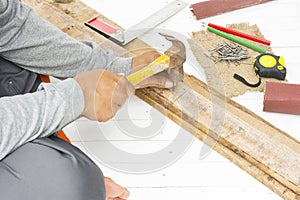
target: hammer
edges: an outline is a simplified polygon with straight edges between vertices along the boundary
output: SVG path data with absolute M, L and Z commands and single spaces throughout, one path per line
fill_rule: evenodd
M 172 46 L 164 52 L 164 55 L 162 55 L 154 61 L 147 66 L 127 76 L 127 79 L 133 84 L 131 85 L 136 85 L 145 79 L 166 69 L 168 69 L 168 74 L 174 83 L 178 83 L 178 82 L 183 80 L 183 64 L 186 60 L 186 49 L 184 44 L 180 41 L 174 37 L 166 34 L 160 33 L 164 38 L 172 42 Z
M 172 42 L 172 46 L 164 52 L 164 54 L 170 57 L 170 62 L 169 67 L 171 71 L 170 72 L 170 76 L 172 80 L 176 83 L 183 80 L 184 77 L 183 64 L 186 60 L 186 49 L 184 44 L 176 38 L 174 36 L 168 35 L 164 33 L 158 33 L 161 35 L 167 40 L 171 42 Z

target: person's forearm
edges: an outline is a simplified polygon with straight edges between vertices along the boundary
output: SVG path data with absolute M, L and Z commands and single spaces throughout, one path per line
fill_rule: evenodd
M 0 98 L 0 160 L 4 158 L 7 154 L 27 142 L 35 139 L 39 137 L 44 137 L 54 133 L 79 117 L 84 109 L 84 99 L 82 91 L 77 82 L 73 79 L 67 79 L 58 83 L 41 84 L 38 91 L 34 93 Z
M 105 69 L 117 73 L 122 73 L 129 74 L 131 67 L 131 58 L 116 58 L 112 52 L 106 52 L 94 43 L 88 42 L 80 42 L 68 36 L 52 25 L 39 17 L 33 10 L 19 2 L 19 0 L 0 0 L 0 55 L 24 68 L 41 74 L 45 74 L 58 77 L 72 77 L 81 72 L 96 69 Z

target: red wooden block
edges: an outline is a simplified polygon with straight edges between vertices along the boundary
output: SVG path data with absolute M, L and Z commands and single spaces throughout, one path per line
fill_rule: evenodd
M 206 1 L 197 3 L 191 5 L 191 9 L 194 14 L 195 15 L 197 20 L 208 17 L 227 12 L 255 5 L 270 1 L 272 0 L 208 0 L 210 1 Z
M 282 113 L 291 114 L 300 114 L 300 85 L 298 84 L 292 84 L 273 82 L 267 82 L 266 85 L 265 89 L 264 104 L 263 110 L 265 111 Z

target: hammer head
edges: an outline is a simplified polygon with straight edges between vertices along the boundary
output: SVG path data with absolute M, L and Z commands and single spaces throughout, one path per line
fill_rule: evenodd
M 169 56 L 170 58 L 170 63 L 169 67 L 171 70 L 170 75 L 173 81 L 176 82 L 182 81 L 184 76 L 183 75 L 184 71 L 183 70 L 183 64 L 186 60 L 186 49 L 184 44 L 180 41 L 174 37 L 163 33 L 160 33 L 160 35 L 162 35 L 166 39 L 172 42 L 172 46 L 164 52 L 164 54 Z

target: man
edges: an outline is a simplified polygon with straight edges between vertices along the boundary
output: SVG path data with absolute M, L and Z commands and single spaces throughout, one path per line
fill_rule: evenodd
M 124 75 L 128 75 L 133 70 L 146 65 L 159 56 L 156 52 L 150 52 L 134 58 L 116 58 L 112 52 L 106 52 L 93 43 L 85 41 L 77 41 L 69 37 L 50 24 L 41 19 L 29 8 L 16 0 L 0 0 L 0 56 L 5 62 L 14 63 L 26 72 L 49 75 L 63 79 L 59 83 L 40 84 L 36 92 L 0 98 L 0 189 L 1 199 L 14 200 L 29 200 L 39 199 L 48 200 L 52 199 L 77 200 L 127 199 L 129 195 L 128 191 L 108 178 L 104 178 L 100 169 L 85 155 L 78 149 L 70 144 L 58 138 L 55 133 L 71 122 L 82 116 L 102 122 L 111 119 L 129 96 L 133 94 L 135 89 L 127 80 Z M 169 88 L 173 86 L 172 81 L 162 76 L 154 76 L 142 82 L 137 87 L 155 86 Z M 2 87 L 11 88 L 18 93 L 18 81 L 19 73 L 9 74 L 14 79 L 4 79 L 9 75 L 4 73 L 0 75 Z M 0 69 L 8 65 L 0 65 Z

